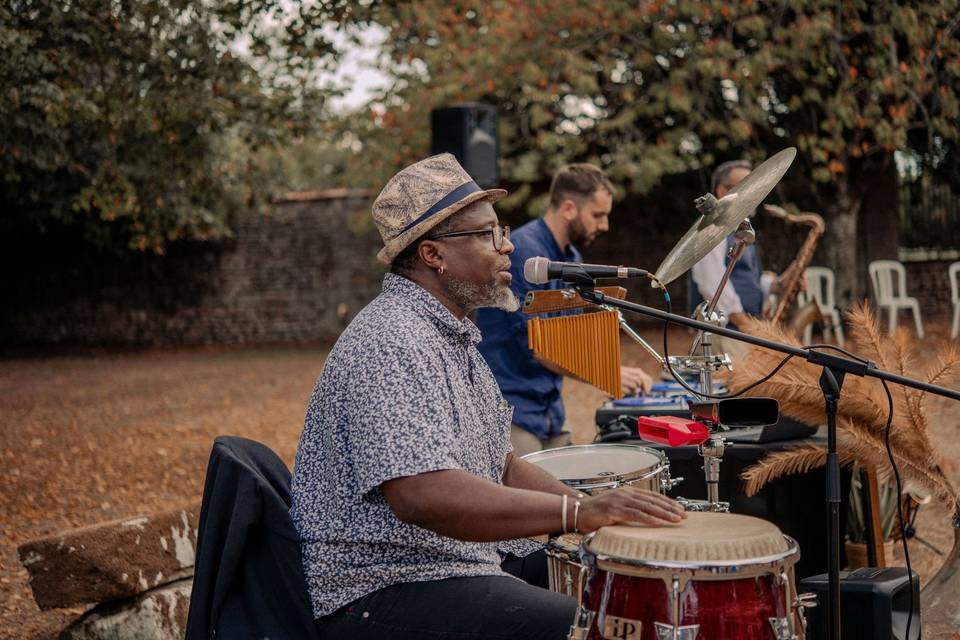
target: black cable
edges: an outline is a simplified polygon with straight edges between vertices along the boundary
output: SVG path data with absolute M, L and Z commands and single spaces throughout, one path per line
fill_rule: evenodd
M 836 345 L 823 343 L 815 343 L 813 344 L 805 345 L 801 348 L 808 349 L 821 350 L 826 349 L 839 352 L 857 361 L 868 365 L 870 361 L 859 356 L 847 350 Z
M 779 372 L 793 356 L 793 353 L 788 355 L 768 374 L 738 391 L 725 394 L 712 394 L 713 388 L 708 392 L 704 390 L 698 391 L 689 386 L 673 368 L 669 358 L 668 335 L 669 320 L 664 320 L 664 362 L 671 376 L 684 388 L 694 394 L 703 397 L 714 399 L 723 399 L 736 398 L 767 381 Z M 672 303 L 665 287 L 660 287 L 664 290 L 667 313 L 672 313 Z
M 888 457 L 895 476 L 897 492 L 897 512 L 906 567 L 908 572 L 909 600 L 909 610 L 904 638 L 910 639 L 910 630 L 914 608 L 914 600 L 913 577 L 908 545 L 905 530 L 902 508 L 902 484 L 900 474 L 895 461 L 890 443 L 890 435 L 894 411 L 892 395 L 885 380 L 880 379 L 888 400 L 888 417 L 885 429 L 885 445 Z

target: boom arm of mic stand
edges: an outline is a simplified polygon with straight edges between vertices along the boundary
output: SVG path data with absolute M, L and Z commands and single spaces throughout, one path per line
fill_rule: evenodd
M 801 358 L 815 364 L 859 376 L 873 377 L 960 401 L 960 391 L 938 386 L 878 369 L 871 363 L 866 363 L 810 349 L 806 349 L 754 336 L 732 329 L 716 326 L 712 324 L 628 301 L 605 296 L 602 292 L 577 287 L 578 292 L 585 299 L 595 304 L 605 304 L 622 310 L 629 311 L 660 320 L 712 333 L 771 350 Z

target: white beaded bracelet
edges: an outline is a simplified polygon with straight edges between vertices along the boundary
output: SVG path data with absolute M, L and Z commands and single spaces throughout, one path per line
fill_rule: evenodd
M 568 498 L 566 494 L 562 494 L 562 529 L 563 533 L 568 533 L 567 524 L 567 510 Z

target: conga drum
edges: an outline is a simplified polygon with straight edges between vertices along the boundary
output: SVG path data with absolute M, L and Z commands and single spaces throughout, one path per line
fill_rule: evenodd
M 797 598 L 793 568 L 799 557 L 798 544 L 766 520 L 736 514 L 690 512 L 682 523 L 660 527 L 621 525 L 605 527 L 585 537 L 581 544 L 581 560 L 586 568 L 585 583 L 570 639 L 676 640 L 785 640 L 804 637 L 802 614 Z
M 670 486 L 669 463 L 662 452 L 647 447 L 625 444 L 599 444 L 571 446 L 535 452 L 525 455 L 523 459 L 540 467 L 573 489 L 592 495 L 628 484 L 664 494 Z M 551 590 L 576 597 L 580 596 L 582 565 L 580 561 L 580 545 L 582 538 L 581 534 L 568 533 L 549 540 L 546 545 L 549 585 Z

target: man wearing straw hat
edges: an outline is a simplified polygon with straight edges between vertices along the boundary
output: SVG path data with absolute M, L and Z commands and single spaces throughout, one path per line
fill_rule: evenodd
M 565 429 L 565 410 L 561 394 L 564 375 L 569 375 L 555 364 L 534 354 L 528 347 L 527 318 L 522 312 L 489 308 L 478 311 L 476 322 L 483 335 L 480 349 L 491 368 L 506 398 L 514 407 L 514 422 L 511 428 L 511 438 L 515 454 L 520 455 L 572 444 L 571 432 Z M 559 281 L 536 285 L 526 282 L 522 276 L 525 262 L 532 257 L 542 256 L 558 262 L 582 262 L 578 247 L 588 246 L 599 234 L 608 231 L 614 187 L 602 169 L 589 163 L 567 164 L 554 173 L 550 189 L 548 208 L 544 216 L 521 226 L 514 235 L 516 250 L 511 256 L 513 280 L 510 286 L 518 298 L 523 299 L 529 291 L 569 287 Z M 621 372 L 623 392 L 628 395 L 650 390 L 652 378 L 640 368 L 623 366 Z
M 331 350 L 309 403 L 294 467 L 291 515 L 301 539 L 301 554 L 319 634 L 324 638 L 565 638 L 576 608 L 572 598 L 519 581 L 503 572 L 498 547 L 508 546 L 520 558 L 537 547 L 523 538 L 555 531 L 588 531 L 626 519 L 654 525 L 680 521 L 685 515 L 676 503 L 660 495 L 629 486 L 594 497 L 581 496 L 537 468 L 513 456 L 508 433 L 512 415 L 476 346 L 481 335 L 465 314 L 483 305 L 515 310 L 517 302 L 509 290 L 509 229 L 500 226 L 492 204 L 506 193 L 502 190 L 481 190 L 450 154 L 441 154 L 407 167 L 389 181 L 373 205 L 373 218 L 386 244 L 377 257 L 390 266 L 381 294 L 358 314 Z

